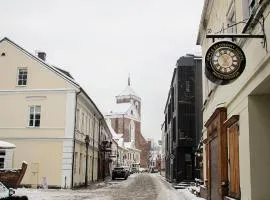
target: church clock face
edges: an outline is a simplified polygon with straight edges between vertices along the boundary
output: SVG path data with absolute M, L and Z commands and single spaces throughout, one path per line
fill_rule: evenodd
M 214 44 L 209 48 L 206 54 L 205 59 L 205 73 L 208 79 L 213 82 L 217 84 L 224 85 L 230 83 L 239 77 L 243 71 L 245 67 L 246 61 L 245 56 L 241 48 L 239 47 L 235 44 L 231 42 L 226 41 L 222 41 Z

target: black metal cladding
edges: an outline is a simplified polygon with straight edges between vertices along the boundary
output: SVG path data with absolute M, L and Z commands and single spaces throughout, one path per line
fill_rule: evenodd
M 177 61 L 177 65 L 174 71 L 165 111 L 166 152 L 166 155 L 174 154 L 175 159 L 166 158 L 166 178 L 171 181 L 175 181 L 179 182 L 185 180 L 189 180 L 194 178 L 194 152 L 200 139 L 202 127 L 202 82 L 201 57 L 198 57 L 191 55 L 183 56 Z M 192 160 L 187 160 L 186 158 L 190 158 Z

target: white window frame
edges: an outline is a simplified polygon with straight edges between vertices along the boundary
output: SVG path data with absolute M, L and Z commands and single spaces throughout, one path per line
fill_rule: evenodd
M 28 76 L 28 69 L 24 67 L 21 67 L 17 69 L 17 74 L 16 85 L 20 87 L 24 87 L 27 86 Z M 20 70 L 22 70 L 26 71 L 26 77 L 25 84 L 21 84 L 20 86 L 19 81 L 22 79 L 19 78 L 20 72 Z M 24 80 L 23 78 L 22 81 Z
M 41 105 L 32 105 L 30 106 L 29 107 L 29 113 L 28 118 L 29 116 L 28 121 L 28 127 L 33 128 L 39 128 L 41 124 Z M 31 108 L 35 109 L 34 110 L 33 115 L 33 123 L 34 124 L 30 125 L 31 117 Z M 35 122 L 38 120 L 39 120 L 39 126 L 35 126 Z M 36 118 L 36 114 L 39 114 L 39 119 L 37 119 Z M 39 110 L 39 112 L 35 110 L 39 107 L 40 112 Z
M 237 29 L 236 26 L 229 27 L 232 25 L 236 23 L 236 15 L 235 0 L 231 0 L 231 2 L 229 8 L 227 12 L 226 19 L 227 17 L 227 28 L 228 26 L 227 32 L 230 33 L 237 33 Z

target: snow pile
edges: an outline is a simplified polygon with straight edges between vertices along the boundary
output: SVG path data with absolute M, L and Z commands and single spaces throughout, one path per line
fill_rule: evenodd
M 178 193 L 182 195 L 183 195 L 184 199 L 185 200 L 206 200 L 203 198 L 197 197 L 197 196 L 193 194 L 187 189 L 181 189 L 177 191 L 179 192 Z
M 1 141 L 0 139 L 0 149 L 12 149 L 17 147 L 13 144 L 5 141 Z

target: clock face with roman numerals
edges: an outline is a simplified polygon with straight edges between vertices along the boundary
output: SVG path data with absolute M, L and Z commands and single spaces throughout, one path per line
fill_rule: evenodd
M 239 60 L 240 60 L 236 53 L 233 49 L 224 48 L 220 48 L 215 51 L 213 56 L 212 59 L 212 65 L 215 70 L 220 73 L 224 73 L 228 74 L 233 72 L 239 68 Z
M 214 43 L 207 51 L 207 52 L 205 56 L 205 74 L 208 79 L 213 82 L 217 84 L 223 85 L 228 84 L 232 82 L 238 78 L 242 73 L 244 70 L 246 63 L 246 61 L 244 53 L 240 47 L 239 47 L 234 43 L 227 41 L 221 41 Z

